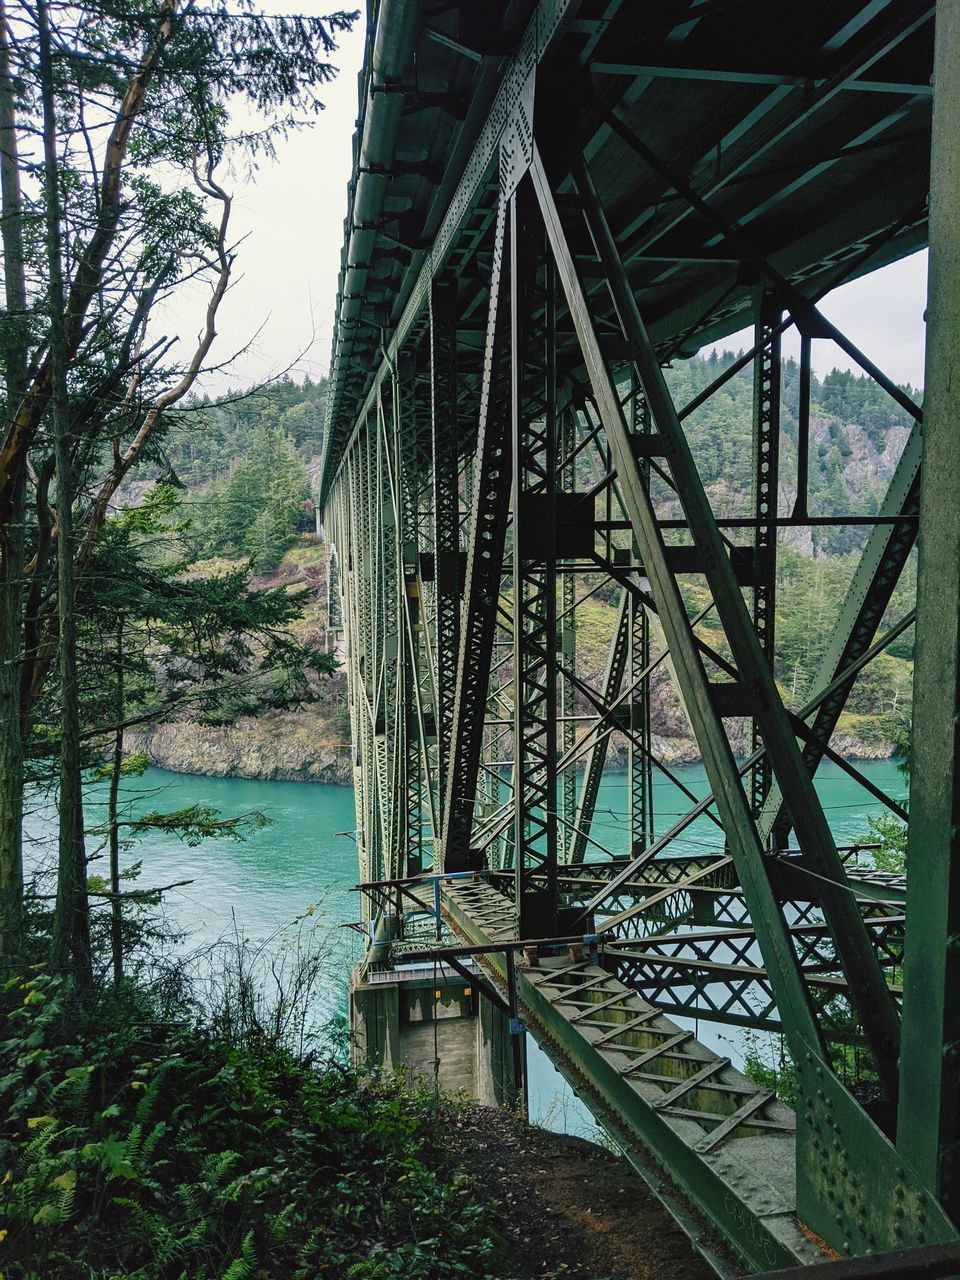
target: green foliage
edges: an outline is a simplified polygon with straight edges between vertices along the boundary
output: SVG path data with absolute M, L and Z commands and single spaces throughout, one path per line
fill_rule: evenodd
M 196 527 L 202 556 L 248 556 L 258 573 L 273 571 L 303 524 L 312 525 L 310 477 L 290 438 L 278 428 L 260 428 L 247 443 L 246 454 L 234 462 L 228 476 L 205 489 L 197 509 Z
M 871 852 L 872 860 L 877 870 L 897 874 L 903 874 L 906 868 L 907 838 L 907 826 L 892 813 L 884 812 L 877 816 L 868 818 L 869 831 L 865 842 L 878 845 Z
M 246 457 L 251 439 L 259 432 L 277 431 L 292 444 L 301 460 L 307 461 L 319 455 L 322 448 L 326 381 L 315 383 L 308 378 L 301 385 L 285 378 L 239 398 L 227 397 L 217 402 L 198 399 L 178 413 L 172 422 L 166 444 L 167 454 L 179 479 L 193 493 L 198 493 L 211 482 L 227 480 L 233 459 Z
M 129 988 L 83 1010 L 70 999 L 61 980 L 36 969 L 6 984 L 6 1035 L 0 1045 L 0 1217 L 7 1231 L 1 1253 L 5 1280 L 55 1274 L 61 1280 L 167 1280 L 237 1280 L 263 1272 L 303 1280 L 320 1275 L 442 1280 L 490 1275 L 497 1257 L 490 1208 L 480 1202 L 446 1150 L 451 1104 L 431 1092 L 411 1092 L 398 1083 L 363 1079 L 338 1060 L 311 1064 L 268 1039 L 241 1046 L 196 1024 L 170 1024 L 143 994 Z
M 136 507 L 126 508 L 106 523 L 78 588 L 78 607 L 83 678 L 81 705 L 87 725 L 108 731 L 116 722 L 115 696 L 120 665 L 126 716 L 134 722 L 189 716 L 220 722 L 264 708 L 281 708 L 313 699 L 316 677 L 334 669 L 332 658 L 301 642 L 296 633 L 311 593 L 282 586 L 264 590 L 252 582 L 248 564 L 229 565 L 221 572 L 199 573 L 190 546 L 190 520 L 184 519 L 182 496 L 168 483 L 150 488 Z M 55 719 L 57 707 L 53 704 L 40 710 Z M 139 764 L 127 761 L 123 772 L 135 771 Z M 100 777 L 109 777 L 110 766 L 100 766 Z M 41 734 L 45 718 L 38 716 Z M 35 753 L 45 754 L 42 742 Z
M 244 455 L 234 459 L 229 475 L 207 487 L 195 502 L 199 554 L 206 556 L 222 555 L 247 557 L 259 573 L 266 573 L 276 568 L 300 528 L 312 525 L 312 503 L 309 477 L 305 463 L 298 455 L 292 440 L 279 427 L 260 427 L 244 444 Z
M 153 810 L 118 823 L 130 839 L 135 839 L 149 832 L 158 832 L 175 835 L 190 846 L 197 846 L 206 838 L 228 838 L 241 842 L 251 834 L 263 829 L 269 821 L 263 813 L 255 811 L 231 818 L 223 818 L 218 809 L 198 803 L 178 810 L 163 812 Z M 102 827 L 88 828 L 88 834 L 105 834 Z
M 120 778 L 141 777 L 150 766 L 149 756 L 144 751 L 138 751 L 127 756 L 120 762 Z M 100 782 L 109 780 L 113 775 L 114 767 L 112 762 L 104 762 L 91 772 L 91 780 Z
M 761 1088 L 773 1091 L 790 1106 L 795 1105 L 797 1081 L 795 1065 L 790 1057 L 782 1037 L 775 1039 L 768 1035 L 745 1030 L 743 1034 L 744 1046 L 744 1074 Z
M 811 378 L 811 447 L 809 485 L 810 511 L 824 516 L 876 509 L 876 494 L 868 481 L 847 471 L 847 463 L 856 453 L 854 435 L 859 431 L 862 444 L 875 454 L 885 450 L 890 429 L 910 427 L 911 419 L 875 382 L 863 375 L 835 369 L 823 378 Z M 752 488 L 752 426 L 753 377 L 750 365 L 732 378 L 686 420 L 686 431 L 700 472 L 719 512 L 731 515 L 746 514 Z M 712 352 L 709 356 L 676 362 L 664 373 L 677 405 L 685 405 L 729 368 L 740 353 Z M 794 474 L 798 425 L 799 365 L 789 358 L 783 362 L 781 405 L 781 473 L 785 480 Z M 835 557 L 862 547 L 867 533 L 855 527 L 812 530 L 814 549 Z M 916 398 L 918 393 L 908 385 L 902 389 Z

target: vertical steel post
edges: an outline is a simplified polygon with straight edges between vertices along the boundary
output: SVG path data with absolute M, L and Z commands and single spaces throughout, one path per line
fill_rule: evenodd
M 429 780 L 425 772 L 424 691 L 421 648 L 423 632 L 419 592 L 419 547 L 418 492 L 420 485 L 420 442 L 418 436 L 415 407 L 416 370 L 412 355 L 406 355 L 399 364 L 398 376 L 394 381 L 394 488 L 397 496 L 400 558 L 397 586 L 401 616 L 399 630 L 403 662 L 399 673 L 402 689 L 402 716 L 398 731 L 401 736 L 397 749 L 401 756 L 406 800 L 405 862 L 400 872 L 406 876 L 420 874 L 426 862 L 424 837 L 430 806 Z
M 560 576 L 561 598 L 560 636 L 559 642 L 562 665 L 565 671 L 574 673 L 576 665 L 576 624 L 575 607 L 576 599 L 575 574 L 563 571 Z M 561 826 L 557 836 L 563 862 L 569 861 L 575 835 L 574 828 L 576 808 L 577 771 L 575 763 L 563 769 L 559 780 Z M 560 708 L 561 722 L 559 736 L 560 751 L 565 756 L 574 748 L 576 736 L 577 693 L 572 680 L 560 674 Z M 560 422 L 560 454 L 562 459 L 570 459 L 575 447 L 574 408 L 568 403 L 562 412 Z M 560 485 L 565 493 L 575 492 L 575 461 L 569 461 L 561 468 Z
M 810 402 L 812 371 L 811 367 L 812 345 L 811 337 L 806 333 L 801 333 L 798 415 L 797 467 L 797 486 L 793 517 L 798 520 L 804 520 L 808 513 Z
M 653 842 L 653 776 L 650 675 L 640 680 L 650 663 L 650 618 L 639 597 L 632 591 L 629 595 L 630 622 L 629 653 L 629 679 L 633 692 L 630 697 L 629 776 L 630 856 L 635 856 Z M 631 368 L 631 430 L 635 433 L 650 433 L 649 408 L 635 371 Z M 645 485 L 650 485 L 650 460 L 644 456 L 639 463 L 641 477 Z M 634 562 L 639 560 L 639 549 L 633 537 L 631 541 Z
M 441 811 L 449 763 L 460 634 L 460 519 L 456 341 L 457 305 L 455 284 L 432 282 L 430 298 L 431 407 L 433 471 L 435 610 L 437 702 L 436 708 L 438 783 Z
M 753 620 L 762 652 L 772 672 L 775 658 L 775 615 L 779 457 L 779 435 L 781 372 L 781 344 L 778 329 L 783 311 L 775 295 L 764 292 L 758 297 L 754 341 L 763 344 L 754 363 L 753 416 L 753 514 L 757 521 L 754 543 L 753 594 Z M 751 804 L 755 816 L 759 815 L 771 784 L 772 772 L 769 758 L 764 754 L 751 770 Z M 752 721 L 752 751 L 763 745 L 755 717 Z
M 960 291 L 960 7 L 952 0 L 938 0 L 936 15 L 930 209 L 930 240 L 915 667 L 901 1085 L 897 1147 L 931 1188 L 936 1188 L 954 1219 L 960 1219 L 960 689 L 960 430 L 960 313 L 956 307 Z
M 543 228 L 530 182 L 524 178 L 511 197 L 511 305 L 513 481 L 513 626 L 515 803 L 514 811 L 516 892 L 520 937 L 554 937 L 557 929 L 557 789 L 556 538 L 557 454 L 555 291 L 552 263 L 545 265 L 546 281 L 542 294 L 537 287 L 538 270 L 543 259 Z
M 495 231 L 474 475 L 473 516 L 467 560 L 450 763 L 445 792 L 442 844 L 443 870 L 465 870 L 471 863 L 470 840 L 473 824 L 477 776 L 480 766 L 491 657 L 494 647 L 510 491 L 509 438 L 510 408 L 509 307 L 501 296 L 508 237 L 505 199 L 501 194 Z

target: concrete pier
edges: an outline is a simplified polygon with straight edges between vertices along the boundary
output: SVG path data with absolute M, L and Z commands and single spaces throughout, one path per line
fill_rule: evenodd
M 368 972 L 361 980 L 357 970 L 351 977 L 349 999 L 352 1051 L 355 1064 L 403 1073 L 408 1080 L 433 1083 L 435 1078 L 446 1093 L 462 1091 L 483 1104 L 518 1106 L 509 1020 L 478 988 L 444 965 Z

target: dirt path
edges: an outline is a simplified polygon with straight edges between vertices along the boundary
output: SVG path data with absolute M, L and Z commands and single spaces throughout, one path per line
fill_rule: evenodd
M 626 1162 L 590 1142 L 533 1128 L 509 1114 L 470 1104 L 460 1120 L 454 1138 L 457 1154 L 475 1177 L 480 1189 L 502 1207 L 502 1227 L 509 1246 L 502 1280 L 712 1280 L 714 1273 L 688 1243 L 686 1236 Z

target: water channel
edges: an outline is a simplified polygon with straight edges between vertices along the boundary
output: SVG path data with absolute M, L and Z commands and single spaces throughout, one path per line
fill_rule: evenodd
M 294 923 L 313 907 L 306 920 L 326 941 L 329 977 L 323 1001 L 325 1014 L 345 1013 L 347 978 L 363 944 L 357 932 L 340 926 L 360 918 L 360 899 L 353 889 L 358 877 L 352 829 L 356 826 L 352 789 L 328 785 L 210 778 L 149 769 L 143 777 L 123 783 L 127 815 L 172 810 L 199 803 L 212 806 L 228 817 L 261 810 L 270 823 L 241 843 L 229 839 L 207 840 L 192 848 L 170 834 L 150 834 L 129 851 L 126 861 L 142 860 L 141 887 L 190 881 L 166 894 L 166 912 L 171 925 L 188 936 L 184 945 L 197 947 L 238 932 L 253 942 L 275 934 L 274 946 L 296 931 Z M 838 844 L 850 844 L 865 836 L 868 817 L 881 812 L 883 807 L 836 766 L 827 762 L 819 770 L 816 785 Z M 544 1055 L 529 1044 L 530 1118 L 561 1131 L 591 1133 L 593 1124 Z M 592 835 L 609 851 L 622 856 L 626 850 L 627 777 L 623 772 L 608 772 L 601 786 Z M 654 799 L 657 835 L 691 806 L 675 785 L 663 778 L 655 782 Z M 25 823 L 29 860 L 49 848 L 54 818 L 48 805 L 38 804 Z M 863 774 L 897 800 L 906 797 L 907 779 L 891 760 L 860 763 Z M 705 816 L 689 827 L 677 844 L 686 852 L 718 849 L 719 829 Z M 691 765 L 674 770 L 688 789 L 699 797 L 708 791 L 703 766 Z M 700 1026 L 700 1036 L 712 1047 L 736 1059 L 736 1045 Z M 88 801 L 88 825 L 100 818 L 95 791 Z M 106 869 L 94 862 L 91 870 L 102 875 Z

